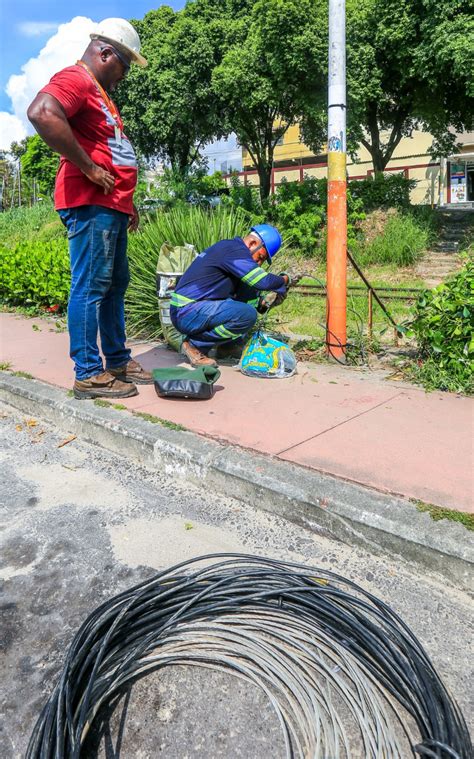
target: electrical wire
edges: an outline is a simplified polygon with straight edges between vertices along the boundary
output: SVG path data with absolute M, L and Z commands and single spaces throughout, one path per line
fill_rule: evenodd
M 327 570 L 242 554 L 214 554 L 180 563 L 101 604 L 83 623 L 68 649 L 59 679 L 34 728 L 27 751 L 26 759 L 80 759 L 92 724 L 99 722 L 102 710 L 113 706 L 126 687 L 140 677 L 169 665 L 192 665 L 218 670 L 252 682 L 264 691 L 279 720 L 287 759 L 341 759 L 356 756 L 377 759 L 402 759 L 415 755 L 449 759 L 472 759 L 472 745 L 463 716 L 413 633 L 389 606 L 351 581 Z

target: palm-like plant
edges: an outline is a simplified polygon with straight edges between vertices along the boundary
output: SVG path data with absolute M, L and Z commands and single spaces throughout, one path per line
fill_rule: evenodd
M 130 237 L 129 252 L 131 279 L 126 298 L 127 320 L 129 334 L 135 337 L 160 338 L 162 334 L 158 313 L 158 306 L 156 292 L 156 264 L 160 248 L 165 241 L 173 245 L 193 244 L 200 252 L 217 241 L 245 235 L 248 231 L 252 221 L 250 215 L 242 209 L 223 205 L 211 210 L 185 205 L 179 205 L 168 211 L 161 211 L 149 217 L 142 231 Z

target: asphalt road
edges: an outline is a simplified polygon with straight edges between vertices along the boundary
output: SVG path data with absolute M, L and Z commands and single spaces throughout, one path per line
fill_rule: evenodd
M 4 759 L 23 756 L 33 725 L 60 668 L 64 651 L 81 622 L 99 603 L 163 568 L 190 557 L 219 551 L 238 551 L 306 563 L 338 571 L 387 601 L 413 629 L 468 718 L 474 711 L 468 701 L 472 690 L 472 603 L 468 596 L 403 562 L 375 557 L 361 550 L 333 542 L 232 499 L 205 492 L 105 452 L 78 439 L 72 439 L 37 420 L 0 405 L 0 504 L 3 530 L 0 557 L 1 603 L 0 756 Z M 173 667 L 143 679 L 132 690 L 124 729 L 120 735 L 120 711 L 111 715 L 109 732 L 96 736 L 96 745 L 89 755 L 102 757 L 188 759 L 223 757 L 254 759 L 284 757 L 280 728 L 264 694 L 239 679 L 197 668 Z

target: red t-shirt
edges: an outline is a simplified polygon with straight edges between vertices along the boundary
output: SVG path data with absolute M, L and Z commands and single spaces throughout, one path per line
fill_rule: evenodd
M 51 95 L 59 102 L 64 110 L 74 135 L 78 142 L 94 162 L 115 176 L 114 190 L 108 196 L 103 193 L 103 188 L 89 180 L 72 162 L 61 156 L 55 187 L 55 209 L 61 209 L 87 205 L 98 205 L 112 208 L 130 215 L 133 209 L 133 195 L 137 180 L 137 165 L 135 153 L 129 140 L 123 133 L 120 115 L 115 121 L 105 101 L 88 72 L 81 65 L 75 65 L 59 71 L 41 91 Z M 116 120 L 122 133 L 117 133 Z

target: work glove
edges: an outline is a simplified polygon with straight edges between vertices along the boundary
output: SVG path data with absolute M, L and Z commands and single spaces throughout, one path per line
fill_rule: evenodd
M 282 294 L 271 291 L 263 294 L 259 297 L 257 308 L 257 312 L 260 314 L 265 314 L 269 309 L 274 307 L 280 305 L 286 297 L 286 292 Z

